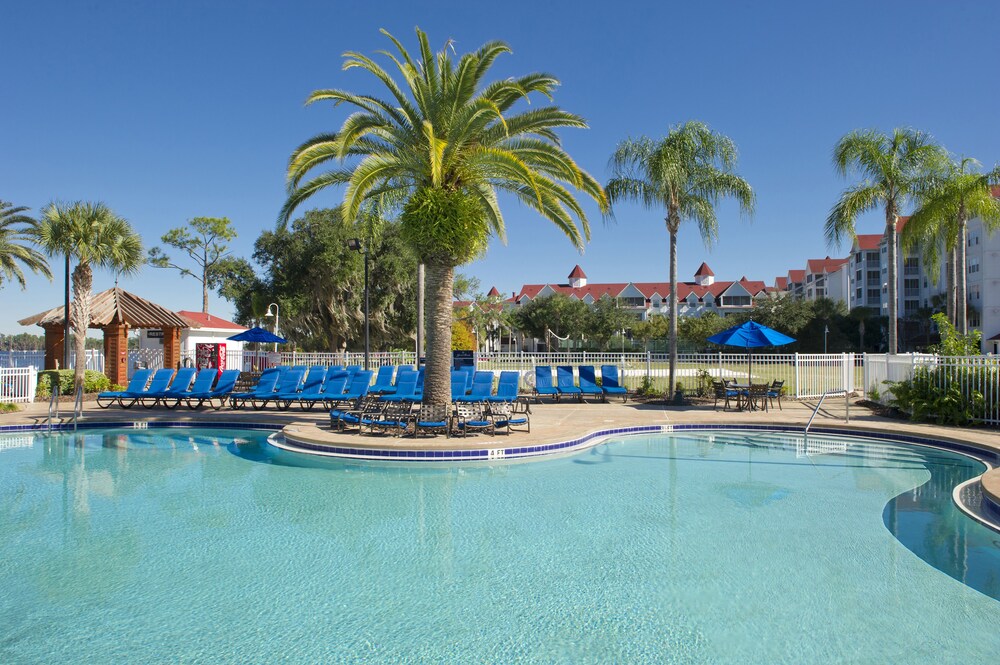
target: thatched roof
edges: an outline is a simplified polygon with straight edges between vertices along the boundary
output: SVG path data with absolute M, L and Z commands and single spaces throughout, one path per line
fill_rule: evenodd
M 110 324 L 125 324 L 133 328 L 156 329 L 167 327 L 185 328 L 198 327 L 197 324 L 163 307 L 120 288 L 116 287 L 95 295 L 92 301 L 92 315 L 88 327 L 100 329 Z M 64 322 L 64 309 L 62 305 L 18 321 L 22 325 L 38 325 L 44 327 L 61 327 Z

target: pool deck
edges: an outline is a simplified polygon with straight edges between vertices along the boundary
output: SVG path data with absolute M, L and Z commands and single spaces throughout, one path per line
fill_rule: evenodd
M 781 410 L 748 412 L 715 410 L 711 401 L 684 406 L 667 406 L 662 403 L 622 402 L 615 400 L 607 403 L 574 401 L 531 403 L 531 432 L 518 432 L 490 437 L 484 434 L 470 435 L 465 442 L 462 437 L 422 437 L 418 439 L 338 433 L 330 430 L 328 413 L 321 407 L 306 412 L 294 407 L 287 411 L 279 411 L 272 406 L 260 411 L 247 408 L 193 411 L 183 407 L 173 410 L 162 408 L 145 409 L 137 405 L 127 410 L 116 407 L 101 410 L 94 401 L 85 401 L 81 422 L 131 423 L 138 421 L 188 422 L 210 426 L 213 422 L 240 423 L 260 423 L 295 427 L 297 436 L 326 445 L 339 446 L 391 448 L 397 446 L 428 449 L 522 445 L 531 445 L 561 442 L 598 431 L 633 426 L 691 424 L 724 426 L 741 425 L 804 427 L 816 406 L 817 400 L 783 400 Z M 867 409 L 851 404 L 849 424 L 845 422 L 845 402 L 842 398 L 827 399 L 812 426 L 909 435 L 977 445 L 1000 452 L 1000 432 L 991 429 L 945 427 L 886 418 L 875 415 Z M 0 426 L 26 424 L 45 425 L 49 403 L 29 403 L 18 413 L 0 414 Z M 61 422 L 71 422 L 72 404 L 62 403 Z

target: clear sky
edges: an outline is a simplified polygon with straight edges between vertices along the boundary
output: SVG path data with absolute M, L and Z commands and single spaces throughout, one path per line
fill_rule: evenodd
M 1000 56 L 1000 4 L 994 1 L 796 2 L 425 2 L 180 2 L 0 0 L 5 35 L 0 41 L 0 198 L 37 211 L 49 201 L 102 200 L 133 223 L 148 247 L 166 230 L 197 216 L 228 216 L 239 231 L 234 253 L 249 257 L 258 233 L 273 226 L 284 197 L 284 169 L 290 150 L 312 135 L 339 127 L 347 111 L 302 102 L 313 89 L 329 87 L 377 91 L 363 72 L 340 70 L 344 50 L 369 53 L 389 46 L 377 29 L 385 27 L 415 50 L 414 26 L 427 30 L 435 48 L 452 38 L 459 53 L 500 38 L 515 51 L 497 62 L 496 77 L 543 70 L 562 79 L 555 103 L 588 119 L 590 129 L 564 131 L 564 144 L 581 165 L 603 182 L 608 178 L 607 159 L 618 141 L 631 135 L 663 136 L 672 124 L 695 118 L 732 137 L 740 148 L 739 172 L 755 187 L 759 205 L 752 223 L 741 220 L 734 206 L 720 207 L 720 241 L 708 252 L 693 225 L 682 227 L 679 238 L 679 277 L 686 280 L 706 260 L 720 279 L 773 279 L 813 258 L 846 255 L 847 249 L 826 247 L 822 222 L 846 182 L 834 173 L 829 156 L 836 139 L 854 128 L 910 126 L 929 132 L 952 152 L 976 157 L 989 167 L 1000 160 L 1000 88 L 995 77 Z M 508 294 L 523 283 L 563 282 L 575 263 L 581 264 L 591 281 L 668 281 L 667 238 L 662 213 L 623 205 L 607 225 L 592 205 L 593 238 L 582 257 L 552 225 L 516 204 L 506 205 L 509 245 L 493 242 L 486 257 L 461 270 Z M 0 292 L 0 333 L 42 332 L 17 325 L 16 320 L 62 302 L 61 266 L 53 283 L 31 275 L 27 292 L 9 284 Z M 174 272 L 147 268 L 121 286 L 174 309 L 200 310 L 200 286 Z M 883 221 L 875 214 L 862 219 L 858 232 L 880 233 Z M 213 295 L 212 313 L 231 316 L 229 304 Z M 313 199 L 315 207 L 336 205 L 337 191 Z M 113 285 L 114 275 L 96 274 L 95 292 Z

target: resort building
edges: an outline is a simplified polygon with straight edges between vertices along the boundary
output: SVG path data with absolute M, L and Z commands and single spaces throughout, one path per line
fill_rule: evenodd
M 207 345 L 224 345 L 224 351 L 238 351 L 243 349 L 243 342 L 228 340 L 227 338 L 246 330 L 245 327 L 211 314 L 200 312 L 182 310 L 175 313 L 190 323 L 190 327 L 182 330 L 180 334 L 180 357 L 194 358 L 201 344 L 202 350 Z M 139 350 L 163 351 L 163 331 L 158 329 L 139 330 Z

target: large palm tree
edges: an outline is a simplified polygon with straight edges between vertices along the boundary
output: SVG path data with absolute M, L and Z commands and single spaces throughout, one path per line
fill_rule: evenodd
M 77 202 L 70 205 L 52 203 L 43 210 L 38 229 L 39 244 L 51 255 L 67 255 L 76 258 L 77 264 L 72 273 L 73 287 L 73 302 L 70 314 L 74 335 L 76 359 L 75 366 L 75 384 L 77 388 L 83 385 L 85 345 L 87 330 L 91 317 L 93 267 L 97 266 L 128 274 L 137 272 L 144 262 L 140 237 L 134 231 L 128 221 L 117 215 L 103 203 Z
M 45 256 L 36 249 L 28 244 L 34 241 L 38 225 L 37 221 L 25 213 L 28 209 L 24 207 L 15 207 L 10 203 L 0 200 L 0 288 L 6 282 L 17 281 L 23 291 L 26 287 L 26 281 L 21 265 L 33 272 L 39 273 L 50 279 L 52 278 Z
M 671 128 L 666 137 L 656 141 L 645 137 L 626 140 L 619 144 L 610 161 L 614 176 L 605 187 L 610 202 L 629 201 L 639 202 L 648 209 L 666 209 L 665 220 L 670 239 L 669 260 L 670 284 L 669 317 L 669 377 L 671 390 L 676 384 L 677 342 L 677 234 L 682 221 L 691 220 L 697 223 L 706 246 L 710 246 L 718 236 L 718 221 L 714 207 L 722 197 L 733 197 L 747 216 L 753 213 L 755 196 L 749 183 L 734 172 L 737 159 L 737 147 L 731 139 L 712 130 L 702 122 L 691 121 Z
M 933 275 L 940 267 L 939 244 L 952 256 L 948 272 L 948 300 L 956 329 L 964 335 L 968 332 L 966 242 L 968 220 L 979 217 L 986 231 L 991 232 L 1000 227 L 1000 201 L 992 196 L 991 188 L 1000 182 L 1000 166 L 985 174 L 979 171 L 980 163 L 970 157 L 948 163 L 947 170 L 931 176 L 920 198 L 920 203 L 901 234 L 904 248 L 919 247 Z
M 344 70 L 358 68 L 374 76 L 389 94 L 388 100 L 338 89 L 316 90 L 306 103 L 328 101 L 356 108 L 337 131 L 311 138 L 293 152 L 288 169 L 289 194 L 278 221 L 285 224 L 296 207 L 313 194 L 328 187 L 344 185 L 343 217 L 352 224 L 364 206 L 376 204 L 382 213 L 398 209 L 403 237 L 426 267 L 427 296 L 430 306 L 427 334 L 428 358 L 424 402 L 436 404 L 450 403 L 450 368 L 453 269 L 481 255 L 491 235 L 505 239 L 504 223 L 496 192 L 507 192 L 560 228 L 579 249 L 590 235 L 586 213 L 567 185 L 585 192 L 605 210 L 607 203 L 601 186 L 561 148 L 555 130 L 564 127 L 587 127 L 583 119 L 551 105 L 516 110 L 515 106 L 534 92 L 549 98 L 559 82 L 549 74 L 537 73 L 485 83 L 485 78 L 496 58 L 511 49 L 503 42 L 491 42 L 455 60 L 449 54 L 451 44 L 433 54 L 426 35 L 417 28 L 420 56 L 413 59 L 400 42 L 383 30 L 397 53 L 383 53 L 398 72 L 399 82 L 371 58 L 358 53 L 346 52 Z M 304 180 L 312 170 L 328 164 L 331 169 Z
M 909 128 L 897 128 L 890 134 L 872 130 L 854 130 L 840 139 L 834 149 L 833 159 L 836 170 L 844 177 L 853 171 L 864 178 L 863 182 L 848 187 L 831 210 L 825 224 L 826 238 L 831 245 L 838 245 L 843 238 L 856 238 L 855 222 L 860 214 L 882 207 L 885 218 L 885 235 L 888 247 L 887 258 L 889 341 L 889 354 L 895 354 L 898 350 L 897 310 L 898 252 L 897 223 L 904 206 L 915 197 L 929 172 L 939 167 L 946 156 L 942 148 L 934 143 L 929 135 Z

